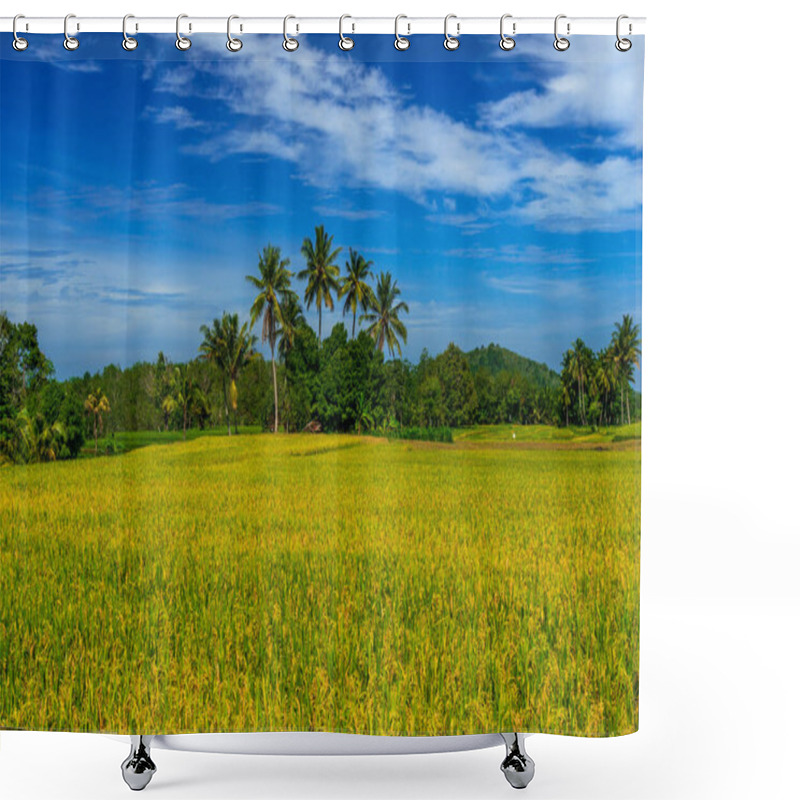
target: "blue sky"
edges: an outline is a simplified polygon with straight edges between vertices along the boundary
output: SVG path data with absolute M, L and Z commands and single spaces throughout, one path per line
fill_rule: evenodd
M 607 344 L 614 322 L 627 312 L 641 325 L 641 144 L 643 39 L 626 54 L 614 50 L 614 37 L 576 36 L 566 53 L 555 52 L 549 36 L 519 37 L 515 51 L 501 52 L 495 36 L 465 37 L 458 52 L 444 51 L 440 36 L 413 36 L 410 50 L 398 54 L 386 36 L 361 36 L 348 54 L 338 50 L 336 36 L 305 36 L 297 53 L 284 53 L 277 36 L 249 36 L 241 53 L 230 54 L 222 37 L 198 34 L 190 51 L 178 53 L 170 36 L 142 36 L 134 54 L 122 50 L 117 34 L 83 35 L 79 50 L 68 54 L 57 37 L 32 37 L 28 52 L 18 53 L 0 36 L 0 309 L 38 325 L 41 344 L 61 377 L 154 358 L 160 349 L 177 362 L 196 356 L 200 326 L 229 309 L 247 318 L 252 297 L 244 276 L 257 270 L 258 253 L 269 242 L 280 246 L 296 272 L 303 268 L 299 245 L 322 222 L 338 246 L 358 248 L 379 270 L 391 270 L 409 307 L 406 356 L 415 362 L 424 347 L 436 354 L 452 340 L 466 350 L 492 341 L 558 368 L 562 352 L 579 336 L 595 349 Z M 343 316 L 339 305 L 323 317 L 324 332 Z M 307 314 L 316 329 L 316 309 Z

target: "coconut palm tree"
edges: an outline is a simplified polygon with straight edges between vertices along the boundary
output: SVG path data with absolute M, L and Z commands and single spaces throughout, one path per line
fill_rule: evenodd
M 607 348 L 598 351 L 592 381 L 595 393 L 598 398 L 602 398 L 601 403 L 601 413 L 600 424 L 605 425 L 609 393 L 612 391 L 615 384 L 615 372 L 613 358 Z
M 169 380 L 170 393 L 165 400 L 170 399 L 170 415 L 176 408 L 181 411 L 182 419 L 183 439 L 186 439 L 190 410 L 194 405 L 203 402 L 202 391 L 195 381 L 190 365 L 182 366 L 173 367 Z
M 283 315 L 283 303 L 289 295 L 294 295 L 291 289 L 291 279 L 294 275 L 288 268 L 290 259 L 282 259 L 280 249 L 269 243 L 259 258 L 259 276 L 246 275 L 246 279 L 259 291 L 251 307 L 251 326 L 261 317 L 262 321 L 261 343 L 268 342 L 270 347 L 274 396 L 274 422 L 273 431 L 277 433 L 279 425 L 279 414 L 275 349 L 280 332 L 284 324 Z
M 581 424 L 587 425 L 586 414 L 585 392 L 584 390 L 591 359 L 591 351 L 579 337 L 572 345 L 572 349 L 568 352 L 569 356 L 568 369 L 573 380 L 576 381 L 578 388 L 578 408 Z
M 244 366 L 252 357 L 256 337 L 250 333 L 252 326 L 239 325 L 238 314 L 223 312 L 222 320 L 215 318 L 211 327 L 202 324 L 199 331 L 205 336 L 199 348 L 203 358 L 215 364 L 220 371 L 222 380 L 223 396 L 228 435 L 231 435 L 230 415 L 232 411 L 234 416 L 234 428 L 238 431 L 235 413 L 238 407 L 238 394 L 236 382 Z
M 349 251 L 349 257 L 345 266 L 347 273 L 342 280 L 339 292 L 339 299 L 344 298 L 343 317 L 350 311 L 353 315 L 352 338 L 355 338 L 356 317 L 359 306 L 363 312 L 367 312 L 374 304 L 375 300 L 373 291 L 367 280 L 372 277 L 371 267 L 373 262 L 368 261 L 351 247 Z
M 290 292 L 281 302 L 281 328 L 279 332 L 280 338 L 278 345 L 279 356 L 285 361 L 287 355 L 293 346 L 297 331 L 305 322 L 299 300 L 298 296 L 294 292 Z
M 402 355 L 398 335 L 406 344 L 407 338 L 407 332 L 405 326 L 399 318 L 400 311 L 408 313 L 408 306 L 404 301 L 394 302 L 401 293 L 389 272 L 381 272 L 376 287 L 376 291 L 370 311 L 361 316 L 360 320 L 370 323 L 369 332 L 379 350 L 383 353 L 384 344 L 388 346 L 389 352 L 394 356 L 395 347 L 399 355 Z
M 615 323 L 615 329 L 612 335 L 611 349 L 617 368 L 617 376 L 621 387 L 620 404 L 620 425 L 623 421 L 623 405 L 627 411 L 627 420 L 630 425 L 630 413 L 629 396 L 630 382 L 633 377 L 633 366 L 640 366 L 641 350 L 641 343 L 639 326 L 634 324 L 631 316 L 625 313 L 621 323 Z
M 354 420 L 356 427 L 357 434 L 361 435 L 363 425 L 371 427 L 374 425 L 374 418 L 371 407 L 363 392 L 359 392 L 356 398 L 356 403 L 354 409 Z
M 334 306 L 331 291 L 339 292 L 339 267 L 334 263 L 342 248 L 333 249 L 333 236 L 326 233 L 323 225 L 315 226 L 315 242 L 306 237 L 303 242 L 301 252 L 306 260 L 307 267 L 298 273 L 298 278 L 308 281 L 304 295 L 304 300 L 308 309 L 315 300 L 319 316 L 318 338 L 321 344 L 321 318 L 323 302 L 330 311 Z
M 107 397 L 98 386 L 95 391 L 90 393 L 84 403 L 84 407 L 88 414 L 93 420 L 93 425 L 95 445 L 95 455 L 97 455 L 98 449 L 98 434 L 102 433 L 103 423 L 103 414 L 110 413 L 110 406 Z
M 61 423 L 57 421 L 51 424 L 47 423 L 43 415 L 39 413 L 30 414 L 27 409 L 23 409 L 17 415 L 13 422 L 14 436 L 3 440 L 4 450 L 0 454 L 0 463 L 5 461 L 20 463 L 28 463 L 50 461 L 56 460 L 66 439 L 65 429 Z

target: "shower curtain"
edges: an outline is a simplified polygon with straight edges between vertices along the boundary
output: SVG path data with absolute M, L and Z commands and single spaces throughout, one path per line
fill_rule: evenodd
M 198 34 L 182 52 L 171 35 L 142 35 L 135 51 L 121 48 L 119 34 L 84 34 L 71 52 L 59 36 L 33 36 L 25 52 L 0 38 L 0 728 L 109 732 L 325 731 L 408 736 L 520 731 L 593 736 L 628 734 L 638 726 L 641 385 L 641 211 L 643 38 L 621 53 L 613 36 L 575 36 L 568 51 L 554 49 L 552 36 L 519 36 L 515 49 L 501 49 L 496 36 L 464 36 L 457 51 L 443 48 L 441 36 L 411 36 L 407 50 L 393 48 L 393 37 L 357 35 L 348 51 L 331 35 L 302 35 L 296 51 L 282 49 L 280 35 L 245 35 L 239 51 L 228 51 L 224 34 Z

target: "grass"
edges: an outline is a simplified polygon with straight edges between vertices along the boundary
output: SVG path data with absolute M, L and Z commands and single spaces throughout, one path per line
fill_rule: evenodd
M 640 457 L 639 450 L 501 449 L 480 445 L 481 438 L 506 434 L 503 428 L 462 432 L 470 447 L 349 436 L 275 435 L 207 436 L 165 447 L 145 446 L 118 457 L 0 469 L 0 726 L 25 729 L 166 733 L 214 731 L 320 730 L 401 735 L 446 735 L 508 730 L 597 735 L 629 734 L 638 724 L 639 533 Z
M 500 442 L 573 443 L 577 444 L 592 443 L 602 444 L 641 439 L 641 421 L 627 425 L 610 427 L 583 427 L 577 426 L 561 427 L 542 425 L 499 425 L 477 426 L 459 429 L 454 435 L 454 440 L 464 442 Z
M 170 431 L 149 431 L 117 432 L 98 437 L 98 455 L 109 453 L 120 454 L 151 445 L 156 444 L 166 444 L 184 441 L 183 430 L 172 430 Z M 186 442 L 209 436 L 227 436 L 227 428 L 223 426 L 203 430 L 195 429 L 189 429 L 186 433 Z M 91 437 L 85 442 L 79 458 L 95 457 L 95 448 L 94 441 Z M 261 429 L 257 426 L 239 426 L 239 433 L 258 433 Z

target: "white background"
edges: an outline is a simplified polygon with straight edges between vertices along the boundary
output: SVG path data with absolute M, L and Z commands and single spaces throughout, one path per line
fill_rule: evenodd
M 282 15 L 498 15 L 646 16 L 644 239 L 644 420 L 640 733 L 618 739 L 596 741 L 537 735 L 528 740 L 538 771 L 527 793 L 542 800 L 558 798 L 798 798 L 798 756 L 800 593 L 797 578 L 800 550 L 796 507 L 798 442 L 798 249 L 797 39 L 800 34 L 797 3 L 629 2 L 510 3 L 502 8 L 486 0 L 327 3 L 296 0 L 279 5 L 240 0 L 235 7 L 205 0 L 182 4 L 144 0 L 129 6 L 114 0 L 84 0 L 79 4 L 28 0 L 3 12 L 33 16 L 80 15 Z M 418 756 L 327 758 L 212 756 L 154 751 L 159 770 L 146 792 L 156 798 L 498 798 L 512 795 L 499 770 L 502 748 L 470 753 Z M 4 799 L 129 797 L 118 770 L 128 745 L 102 736 L 0 732 L 0 794 Z

